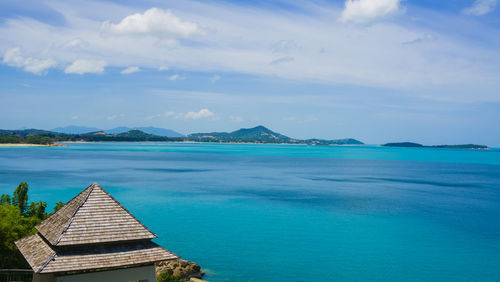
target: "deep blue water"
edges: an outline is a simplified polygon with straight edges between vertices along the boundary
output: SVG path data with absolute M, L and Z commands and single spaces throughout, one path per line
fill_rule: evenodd
M 139 143 L 98 143 L 94 144 L 71 144 L 67 147 L 0 148 L 0 193 L 11 193 L 20 181 L 27 181 L 30 185 L 30 200 L 48 202 L 51 207 L 59 200 L 66 202 L 94 181 L 99 183 L 159 236 L 156 242 L 187 259 L 197 262 L 203 267 L 210 281 L 347 281 L 373 280 L 384 281 L 500 281 L 500 151 L 403 148 L 388 148 L 372 146 L 337 147 L 327 146 L 206 144 Z

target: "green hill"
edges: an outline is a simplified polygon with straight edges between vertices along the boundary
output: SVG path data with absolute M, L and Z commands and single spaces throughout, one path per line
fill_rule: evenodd
M 414 147 L 421 148 L 435 148 L 454 149 L 488 149 L 490 148 L 484 145 L 471 144 L 455 145 L 438 145 L 426 146 L 418 143 L 406 142 L 400 142 L 398 143 L 390 143 L 384 144 L 381 146 L 390 147 L 411 147 L 416 148 Z
M 357 144 L 364 144 L 356 139 L 341 139 L 333 140 L 311 139 L 304 140 L 294 139 L 271 130 L 263 126 L 257 126 L 252 128 L 244 128 L 229 133 L 225 132 L 197 133 L 188 135 L 188 139 L 203 142 L 238 142 L 261 143 L 279 143 L 300 144 L 323 145 L 334 145 Z
M 258 127 L 244 129 L 240 129 L 229 133 L 225 132 L 199 133 L 192 134 L 188 135 L 188 139 L 209 142 L 247 142 L 270 143 L 289 143 L 292 139 L 288 137 L 272 131 L 267 128 L 263 126 L 256 126 Z
M 54 142 L 75 141 L 102 142 L 132 142 L 155 141 L 161 142 L 182 141 L 213 142 L 257 143 L 278 143 L 295 144 L 328 145 L 364 144 L 356 139 L 338 139 L 334 140 L 312 139 L 303 140 L 291 138 L 271 130 L 263 126 L 257 126 L 252 128 L 244 128 L 231 132 L 194 133 L 184 137 L 169 137 L 146 133 L 140 130 L 135 129 L 120 133 L 108 133 L 104 131 L 98 131 L 81 134 L 68 134 L 36 129 L 14 130 L 0 130 L 0 143 L 25 143 L 29 142 L 43 144 L 49 144 Z
M 99 131 L 80 135 L 78 137 L 86 141 L 100 141 L 129 142 L 154 141 L 161 141 L 165 142 L 172 141 L 181 141 L 181 138 L 176 138 L 160 136 L 149 134 L 139 130 L 129 130 L 131 131 L 115 134 L 107 134 L 103 131 Z

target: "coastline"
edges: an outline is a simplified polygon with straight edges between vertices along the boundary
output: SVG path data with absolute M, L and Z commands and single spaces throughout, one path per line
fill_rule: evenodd
M 0 147 L 57 147 L 66 146 L 63 144 L 36 144 L 18 143 L 2 143 L 1 145 L 0 143 Z
M 291 145 L 314 146 L 354 146 L 367 145 L 365 144 L 327 144 L 323 145 L 319 144 L 294 143 L 272 143 L 250 142 L 212 142 L 190 141 L 61 141 L 60 144 L 77 144 L 79 143 L 84 144 L 89 143 L 87 144 L 98 143 L 166 143 L 187 144 L 185 143 L 194 144 L 236 144 L 257 145 Z

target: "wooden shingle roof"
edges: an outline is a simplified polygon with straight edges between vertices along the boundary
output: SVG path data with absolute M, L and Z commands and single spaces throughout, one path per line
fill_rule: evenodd
M 15 242 L 16 245 L 23 255 L 28 263 L 31 267 L 35 273 L 37 273 L 42 270 L 43 266 L 44 266 L 55 256 L 56 252 L 45 242 L 41 236 L 38 233 L 33 235 L 25 237 Z
M 38 233 L 21 239 L 14 242 L 35 273 L 73 273 L 90 270 L 98 270 L 119 268 L 150 264 L 160 261 L 179 258 L 180 257 L 153 242 L 150 239 L 158 237 L 141 223 L 101 187 L 97 184 L 92 184 L 48 218 L 36 226 Z
M 16 241 L 16 245 L 31 266 L 35 273 L 45 274 L 50 273 L 74 272 L 97 269 L 103 269 L 118 268 L 149 264 L 160 261 L 179 258 L 177 255 L 148 240 L 109 244 L 80 246 L 60 249 L 56 251 L 50 247 L 49 243 L 44 240 L 39 233 Z
M 156 238 L 158 236 L 147 228 L 100 186 L 94 183 L 88 187 L 51 216 L 36 226 L 37 229 L 50 244 L 54 246 L 62 246 L 124 241 Z

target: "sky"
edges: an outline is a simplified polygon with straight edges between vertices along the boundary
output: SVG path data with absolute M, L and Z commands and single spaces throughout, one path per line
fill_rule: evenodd
M 500 5 L 497 0 L 373 0 L 291 1 L 171 1 L 149 0 L 142 1 L 48 0 L 1 0 L 0 8 L 0 129 L 32 128 L 51 129 L 56 127 L 74 125 L 107 129 L 119 126 L 153 126 L 172 129 L 185 134 L 196 132 L 227 131 L 260 125 L 294 138 L 355 138 L 369 144 L 403 141 L 437 144 L 477 143 L 500 147 Z

